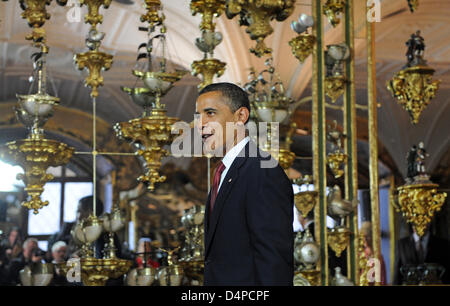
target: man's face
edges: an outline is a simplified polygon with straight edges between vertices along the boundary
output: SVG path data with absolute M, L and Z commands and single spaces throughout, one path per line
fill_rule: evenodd
M 196 115 L 200 116 L 196 122 L 196 127 L 201 135 L 203 143 L 203 148 L 205 153 L 225 154 L 227 151 L 227 144 L 229 149 L 234 145 L 235 139 L 234 133 L 226 133 L 227 122 L 232 123 L 236 123 L 240 121 L 239 114 L 239 110 L 233 113 L 230 108 L 225 99 L 219 91 L 211 91 L 203 94 L 199 96 L 196 102 Z
M 60 262 L 64 261 L 66 254 L 66 248 L 65 246 L 61 246 L 59 249 L 55 250 L 52 254 L 53 257 L 56 262 Z

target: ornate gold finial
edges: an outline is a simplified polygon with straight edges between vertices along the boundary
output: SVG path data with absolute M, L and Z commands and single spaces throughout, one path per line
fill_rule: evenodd
M 327 240 L 328 238 L 328 243 L 333 251 L 335 252 L 337 257 L 340 257 L 341 254 L 346 248 L 349 243 L 350 239 L 351 232 L 346 228 L 344 227 L 336 227 L 338 228 L 328 229 Z
M 287 0 L 283 1 L 275 0 L 256 1 L 250 0 L 228 0 L 226 7 L 226 14 L 229 19 L 234 18 L 238 13 L 240 17 L 239 24 L 247 26 L 246 32 L 250 34 L 250 38 L 257 42 L 255 47 L 250 49 L 250 52 L 259 57 L 266 55 L 270 55 L 272 50 L 265 45 L 264 39 L 274 31 L 270 24 L 271 20 L 283 21 L 291 15 L 294 10 L 295 0 Z
M 364 235 L 360 233 L 359 236 L 358 243 L 359 263 L 360 275 L 359 286 L 367 286 L 369 285 L 368 278 L 368 273 L 369 269 L 368 264 L 368 259 L 365 252 L 365 237 Z
M 422 184 L 414 184 L 401 186 L 397 188 L 398 192 L 398 202 L 400 206 L 400 210 L 405 218 L 407 222 L 411 223 L 419 236 L 423 236 L 428 225 L 431 221 L 435 213 L 440 210 L 445 201 L 447 194 L 444 192 L 440 193 L 436 192 L 439 185 L 430 183 L 426 183 Z
M 145 2 L 145 9 L 147 10 L 146 14 L 141 15 L 140 19 L 142 23 L 143 22 L 148 22 L 150 27 L 152 27 L 157 26 L 162 24 L 165 18 L 164 14 L 159 15 L 160 10 L 161 8 L 161 4 L 160 0 L 144 0 Z
M 108 8 L 111 3 L 112 0 L 80 0 L 80 4 L 82 5 L 86 5 L 88 8 L 88 12 L 85 16 L 85 23 L 89 23 L 95 29 L 98 23 L 102 23 L 103 21 L 103 15 L 99 14 L 99 10 L 102 5 L 106 10 Z
M 423 57 L 425 46 L 424 40 L 419 31 L 415 32 L 406 43 L 408 49 L 406 54 L 407 58 L 407 64 L 390 80 L 386 84 L 393 97 L 397 98 L 397 102 L 409 113 L 412 123 L 416 125 L 422 112 L 434 97 L 439 87 L 440 81 L 433 81 L 432 77 L 435 70 L 426 65 L 426 61 Z
M 44 190 L 44 185 L 54 177 L 46 172 L 49 166 L 56 167 L 68 163 L 75 149 L 63 143 L 54 140 L 39 138 L 34 139 L 23 139 L 10 142 L 1 148 L 0 153 L 1 158 L 10 163 L 20 165 L 24 170 L 24 174 L 19 174 L 18 179 L 23 180 L 25 184 L 25 190 L 31 198 L 21 204 L 24 206 L 34 210 L 34 214 L 37 214 L 39 209 L 49 204 L 49 201 L 43 201 L 39 198 Z
M 91 28 L 85 42 L 90 51 L 83 53 L 74 54 L 74 60 L 79 70 L 88 69 L 89 73 L 85 80 L 85 86 L 91 87 L 91 97 L 98 97 L 98 87 L 103 85 L 103 78 L 100 71 L 109 70 L 112 64 L 112 55 L 99 51 L 101 41 L 104 37 L 105 33 L 97 31 L 96 26 L 103 21 L 103 16 L 99 14 L 99 9 L 102 5 L 106 8 L 108 8 L 112 0 L 80 0 L 80 3 L 88 6 L 88 14 L 85 15 L 85 23 L 91 23 Z
M 289 45 L 291 46 L 292 50 L 292 52 L 297 59 L 301 62 L 303 63 L 308 56 L 312 53 L 314 45 L 316 41 L 316 40 L 315 36 L 305 33 L 307 34 L 301 34 L 289 41 Z
M 337 76 L 330 76 L 325 78 L 325 84 L 324 82 L 325 91 L 326 95 L 331 99 L 332 103 L 335 103 L 338 98 L 343 95 L 347 81 L 345 77 L 341 75 Z
M 345 7 L 345 0 L 327 0 L 327 1 L 323 6 L 324 13 L 327 17 L 332 26 L 335 27 L 340 23 L 340 18 L 338 18 L 338 15 L 342 13 Z
M 198 86 L 199 90 L 212 83 L 214 76 L 220 77 L 224 73 L 225 69 L 226 63 L 220 61 L 220 60 L 212 58 L 205 58 L 198 61 L 194 61 L 191 66 L 193 70 L 192 73 L 195 76 L 199 74 L 203 75 L 203 80 Z
M 38 28 L 43 26 L 46 20 L 50 19 L 50 14 L 46 10 L 46 6 L 51 5 L 51 0 L 19 0 L 20 6 L 24 12 L 21 13 L 22 18 L 27 19 L 28 25 L 33 28 Z
M 225 10 L 226 0 L 191 0 L 190 8 L 193 16 L 194 16 L 199 12 L 202 16 L 202 20 L 200 26 L 199 26 L 202 31 L 206 31 L 215 32 L 215 24 L 213 21 L 213 17 L 219 17 Z
M 88 86 L 92 88 L 91 97 L 98 97 L 98 92 L 97 88 L 105 83 L 101 73 L 102 70 L 108 70 L 112 64 L 112 60 L 113 56 L 103 52 L 90 50 L 88 52 L 76 54 L 74 58 L 75 61 L 79 70 L 82 70 L 86 68 L 89 70 L 89 76 L 86 77 L 85 82 L 85 86 Z
M 397 102 L 409 113 L 412 124 L 417 124 L 422 111 L 427 107 L 433 97 L 434 98 L 439 87 L 440 81 L 431 79 L 435 70 L 429 67 L 421 66 L 417 66 L 415 67 L 410 67 L 400 71 L 386 84 L 388 89 L 395 98 L 397 98 Z

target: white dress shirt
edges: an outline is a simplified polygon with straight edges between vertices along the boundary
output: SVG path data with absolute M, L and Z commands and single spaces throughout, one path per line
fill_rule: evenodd
M 221 177 L 217 193 L 218 194 L 223 181 L 228 171 L 235 159 L 244 148 L 247 143 L 249 142 L 250 138 L 251 137 L 247 136 L 227 152 L 225 156 L 223 157 L 222 162 L 224 164 L 225 168 L 221 175 Z
M 426 257 L 427 252 L 427 248 L 430 235 L 430 234 L 428 231 L 422 238 L 421 245 L 422 243 L 422 248 L 424 252 L 424 256 Z M 419 235 L 417 233 L 413 233 L 413 237 L 416 247 L 417 252 L 418 250 L 418 243 L 420 239 Z

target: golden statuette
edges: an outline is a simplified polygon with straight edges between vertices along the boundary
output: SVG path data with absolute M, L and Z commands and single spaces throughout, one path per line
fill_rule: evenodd
M 225 7 L 226 1 L 224 0 L 191 0 L 190 8 L 193 16 L 194 16 L 199 12 L 202 16 L 202 20 L 200 26 L 199 26 L 202 31 L 209 31 L 214 32 L 215 28 L 215 24 L 213 21 L 213 17 L 218 17 L 225 11 Z
M 326 0 L 328 1 L 324 4 L 323 9 L 324 13 L 327 17 L 332 26 L 335 27 L 340 23 L 340 18 L 338 18 L 338 14 L 339 16 L 343 11 L 345 7 L 345 0 Z
M 231 19 L 238 15 L 240 16 L 240 25 L 247 25 L 246 32 L 250 34 L 250 38 L 257 42 L 255 47 L 249 50 L 257 56 L 261 57 L 267 54 L 271 54 L 272 50 L 265 45 L 264 39 L 274 31 L 270 24 L 271 20 L 283 21 L 291 15 L 294 10 L 295 0 L 287 0 L 283 1 L 275 0 L 256 1 L 252 0 L 228 0 L 226 8 L 226 14 L 229 19 Z
M 437 191 L 438 185 L 433 183 L 413 184 L 415 183 L 407 185 L 401 186 L 397 188 L 398 192 L 398 203 L 403 216 L 405 217 L 407 222 L 412 224 L 419 236 L 423 236 L 428 225 L 431 221 L 435 213 L 440 210 L 445 201 L 447 194 L 446 192 L 438 193 Z

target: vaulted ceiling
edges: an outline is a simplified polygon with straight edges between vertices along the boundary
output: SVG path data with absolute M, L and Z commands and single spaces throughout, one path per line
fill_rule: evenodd
M 379 140 L 401 173 L 405 174 L 405 156 L 411 145 L 424 141 L 430 155 L 427 165 L 430 170 L 448 168 L 450 141 L 449 133 L 450 129 L 450 29 L 447 24 L 450 13 L 450 0 L 421 0 L 417 11 L 411 14 L 405 0 L 381 1 L 381 22 L 376 24 L 377 99 L 380 105 L 378 113 Z M 146 34 L 137 30 L 141 24 L 139 17 L 143 13 L 142 0 L 135 0 L 130 6 L 113 1 L 109 9 L 101 9 L 105 21 L 98 29 L 106 34 L 101 49 L 114 55 L 114 62 L 110 70 L 103 73 L 105 84 L 100 90 L 97 115 L 111 124 L 140 116 L 141 110 L 119 89 L 121 85 L 132 86 L 136 79 L 130 74 L 135 64 L 138 45 L 146 40 Z M 66 16 L 70 8 L 59 6 L 53 1 L 48 10 L 52 17 L 45 24 L 50 52 L 47 63 L 62 106 L 90 113 L 92 108 L 88 89 L 82 84 L 86 73 L 77 71 L 73 63 L 73 54 L 87 49 L 83 42 L 90 27 L 82 22 L 69 22 Z M 423 113 L 418 124 L 412 125 L 406 112 L 396 102 L 387 90 L 385 84 L 405 63 L 406 41 L 419 28 L 426 43 L 425 57 L 430 66 L 436 69 L 435 78 L 442 81 L 437 95 Z M 24 37 L 31 31 L 22 17 L 18 1 L 9 0 L 8 2 L 0 2 L 0 102 L 14 102 L 16 93 L 27 93 L 29 88 L 28 78 L 32 69 L 30 58 L 32 49 Z M 274 33 L 265 40 L 273 50 L 274 64 L 285 85 L 288 94 L 295 99 L 311 95 L 311 56 L 301 65 L 293 55 L 287 42 L 297 34 L 290 29 L 290 23 L 302 13 L 311 14 L 311 0 L 297 0 L 294 13 L 283 23 L 273 22 Z M 202 54 L 194 45 L 195 38 L 200 36 L 199 24 L 202 17 L 190 15 L 189 0 L 162 0 L 168 31 L 168 54 L 171 61 L 189 70 L 192 62 L 202 58 Z M 263 69 L 263 61 L 247 51 L 255 44 L 238 22 L 222 16 L 217 21 L 217 28 L 224 36 L 223 42 L 215 49 L 215 56 L 228 64 L 226 70 L 220 80 L 241 83 L 246 82 L 249 68 Z M 367 81 L 365 29 L 365 1 L 355 1 L 355 40 L 356 90 L 357 104 L 367 105 Z M 162 99 L 168 109 L 168 114 L 189 122 L 192 120 L 199 78 L 187 75 Z M 338 43 L 343 40 L 342 26 L 333 29 L 326 21 L 325 44 Z M 340 114 L 330 110 L 328 118 L 341 120 Z M 365 110 L 358 110 L 358 117 L 367 118 Z M 303 106 L 299 111 L 308 110 L 309 106 Z M 87 9 L 82 7 L 83 16 Z M 361 153 L 368 150 L 361 148 Z

